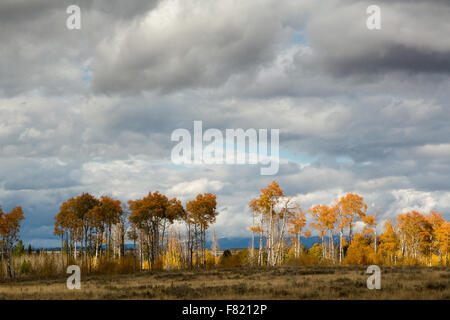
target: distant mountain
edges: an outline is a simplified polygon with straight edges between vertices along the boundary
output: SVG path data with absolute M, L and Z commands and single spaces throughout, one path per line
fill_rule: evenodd
M 223 238 L 219 238 L 218 241 L 219 249 L 221 250 L 230 249 L 234 249 L 251 248 L 251 237 L 225 237 Z M 301 239 L 302 245 L 308 249 L 312 247 L 316 243 L 320 243 L 321 239 L 317 236 L 312 236 L 307 239 L 303 237 Z M 44 250 L 53 251 L 59 251 L 61 247 L 56 247 L 52 248 L 47 248 Z M 259 237 L 255 236 L 255 248 L 259 248 Z M 211 249 L 212 242 L 210 239 L 206 244 L 207 248 Z M 133 244 L 126 244 L 126 250 L 133 249 Z M 335 243 L 339 242 L 339 236 L 334 236 L 333 238 Z M 264 237 L 263 241 L 265 246 L 266 237 Z M 290 241 L 287 237 L 286 241 Z M 324 241 L 328 241 L 327 237 Z M 36 250 L 35 248 L 32 249 Z
M 222 250 L 226 249 L 243 248 L 247 248 L 251 247 L 251 237 L 234 237 L 230 238 L 219 238 L 218 241 L 219 248 Z M 301 241 L 303 246 L 304 246 L 308 249 L 312 247 L 316 243 L 320 243 L 321 239 L 317 236 L 312 236 L 307 239 L 301 236 Z M 255 237 L 255 248 L 259 248 L 259 237 Z M 335 236 L 333 239 L 335 243 L 339 243 L 339 236 Z M 207 241 L 207 248 L 210 249 L 211 247 L 212 241 Z M 266 240 L 264 237 L 263 242 L 264 240 L 264 244 Z M 328 237 L 324 240 L 328 241 Z M 286 239 L 287 241 L 291 241 L 287 238 Z

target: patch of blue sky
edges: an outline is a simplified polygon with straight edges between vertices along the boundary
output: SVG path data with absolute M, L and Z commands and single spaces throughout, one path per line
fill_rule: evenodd
M 92 78 L 92 71 L 87 68 L 88 67 L 83 67 L 82 70 L 82 81 L 89 84 L 91 82 Z
M 292 43 L 299 44 L 305 44 L 307 43 L 306 38 L 303 32 L 295 32 L 292 37 L 291 39 Z
M 177 171 L 192 171 L 194 168 L 195 167 L 191 164 L 177 164 L 169 160 L 168 162 L 165 162 L 164 167 L 170 170 Z
M 280 158 L 282 159 L 286 159 L 293 162 L 301 164 L 307 164 L 312 163 L 318 160 L 320 157 L 319 155 L 315 156 L 311 156 L 307 154 L 309 153 L 303 152 L 297 153 L 293 153 L 290 151 L 281 149 L 280 152 Z
M 227 145 L 226 141 L 223 141 L 223 145 L 215 146 L 219 148 L 217 155 L 213 150 L 209 149 L 212 153 L 208 155 L 213 158 L 221 157 L 224 164 L 226 163 L 226 159 L 227 149 L 231 147 L 235 156 L 238 154 L 250 155 L 254 150 L 259 157 L 264 156 L 275 157 L 279 156 L 280 160 L 285 160 L 300 164 L 309 164 L 313 163 L 319 159 L 321 155 L 312 156 L 305 152 L 292 152 L 286 149 L 280 148 L 278 154 L 272 153 L 270 141 L 265 149 L 262 149 L 259 143 L 254 146 L 256 150 L 249 147 L 248 142 L 244 144 L 234 143 Z M 187 163 L 182 163 L 176 164 L 170 161 L 170 160 L 164 164 L 170 169 L 179 170 L 191 170 L 199 165 L 195 163 L 195 157 L 193 145 L 191 145 L 190 155 L 191 153 L 190 161 Z M 202 155 L 199 156 L 200 164 L 205 156 L 205 149 L 211 142 L 203 142 L 203 148 Z
M 352 164 L 354 163 L 353 159 L 347 156 L 336 157 L 336 162 L 342 164 Z

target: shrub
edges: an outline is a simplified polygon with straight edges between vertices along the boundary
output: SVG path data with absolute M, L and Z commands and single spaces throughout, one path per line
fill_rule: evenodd
M 23 274 L 30 274 L 32 270 L 32 268 L 31 261 L 28 260 L 24 260 L 20 266 L 20 273 Z
M 316 255 L 308 254 L 303 254 L 301 255 L 297 258 L 292 258 L 288 260 L 286 264 L 288 265 L 295 266 L 299 265 L 302 266 L 311 266 L 318 265 L 320 264 L 319 257 L 318 259 Z
M 99 258 L 95 267 L 95 272 L 99 274 L 123 274 L 132 273 L 138 270 L 139 267 L 135 264 L 134 256 L 128 256 L 122 257 L 119 259 L 115 259 L 104 256 Z
M 248 249 L 243 249 L 233 255 L 230 250 L 225 250 L 222 257 L 221 261 L 221 265 L 228 268 L 231 267 L 239 267 L 245 265 L 248 261 L 249 254 Z

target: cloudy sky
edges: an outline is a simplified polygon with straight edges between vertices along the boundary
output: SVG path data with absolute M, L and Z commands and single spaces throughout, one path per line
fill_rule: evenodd
M 163 0 L 159 1 L 139 0 L 1 0 L 0 6 L 0 203 L 5 212 L 20 204 L 26 215 L 22 230 L 23 239 L 34 246 L 52 246 L 60 243 L 53 235 L 53 220 L 62 201 L 86 191 L 98 196 L 106 194 L 127 201 L 157 190 L 187 202 L 201 192 L 217 193 L 219 216 L 214 227 L 219 237 L 247 236 L 251 216 L 247 206 L 250 199 L 274 179 L 306 209 L 315 204 L 329 204 L 349 191 L 363 196 L 368 204 L 381 208 L 379 221 L 413 209 L 427 213 L 431 208 L 450 218 L 450 6 L 447 0 L 380 0 L 367 2 L 363 0 Z M 193 131 L 193 120 L 202 120 L 204 129 L 280 129 L 280 155 L 284 159 L 276 176 L 261 176 L 259 165 L 177 166 L 170 161 L 171 150 L 177 144 L 169 139 L 174 129 L 183 128 Z M 366 26 L 366 9 L 372 3 L 381 7 L 382 29 L 370 31 Z M 73 3 L 81 7 L 81 30 L 66 29 L 66 8 Z

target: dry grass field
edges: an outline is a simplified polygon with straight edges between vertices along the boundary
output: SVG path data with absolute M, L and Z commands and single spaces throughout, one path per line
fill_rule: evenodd
M 346 299 L 450 299 L 450 268 L 404 267 L 382 267 L 381 290 L 369 290 L 366 286 L 367 275 L 365 267 L 351 267 L 302 266 L 298 267 L 217 269 L 200 271 L 167 271 L 155 273 L 145 272 L 131 275 L 97 276 L 88 276 L 82 279 L 82 288 L 78 290 L 68 290 L 64 278 L 40 280 L 36 279 L 25 279 L 18 281 L 0 283 L 0 299 L 203 299 Z

